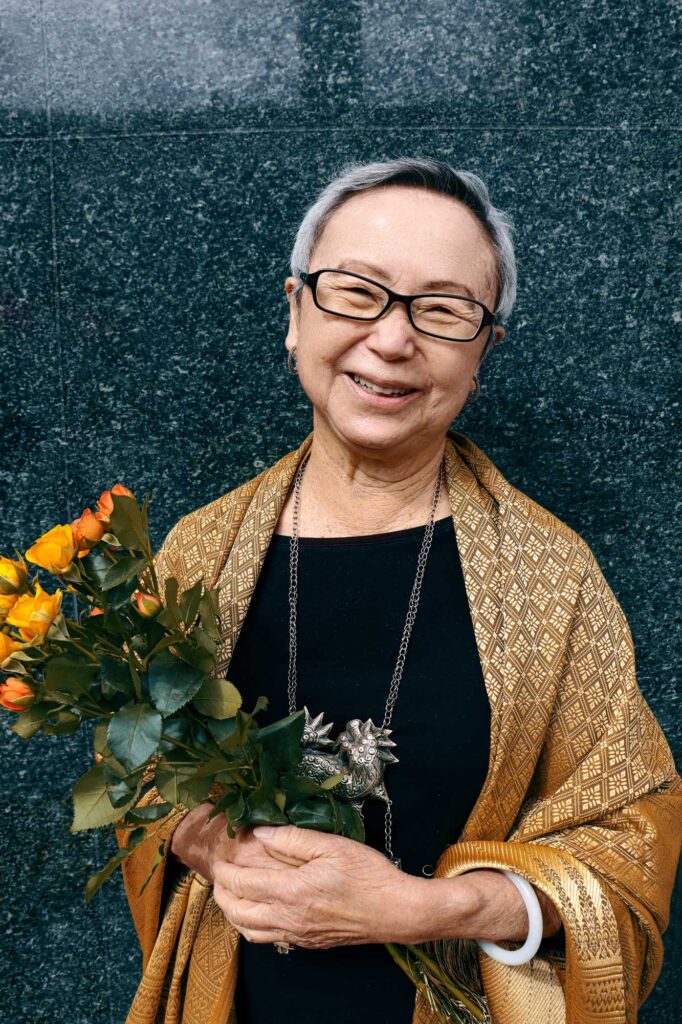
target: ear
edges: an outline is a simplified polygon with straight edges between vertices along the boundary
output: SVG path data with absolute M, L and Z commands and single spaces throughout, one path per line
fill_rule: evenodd
M 503 339 L 506 333 L 505 329 L 499 325 L 495 326 L 493 340 L 492 344 L 492 348 L 496 347 Z
M 285 346 L 289 352 L 298 344 L 299 324 L 299 312 L 295 297 L 292 294 L 294 286 L 298 283 L 299 279 L 294 276 L 288 276 L 285 281 L 284 286 L 289 305 L 289 324 L 287 336 L 285 340 Z

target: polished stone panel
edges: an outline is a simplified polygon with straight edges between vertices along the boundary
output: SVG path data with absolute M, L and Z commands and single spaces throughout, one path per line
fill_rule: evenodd
M 480 400 L 454 423 L 487 452 L 511 482 L 578 531 L 590 544 L 629 621 L 636 647 L 639 683 L 678 756 L 682 751 L 677 600 L 680 380 L 675 340 L 679 325 L 679 73 L 673 15 L 667 5 L 598 3 L 506 5 L 497 0 L 480 3 L 253 3 L 244 8 L 225 2 L 0 0 L 0 357 L 5 368 L 0 423 L 0 553 L 24 550 L 41 532 L 72 519 L 117 480 L 150 499 L 151 532 L 157 546 L 180 516 L 235 487 L 300 443 L 311 428 L 310 403 L 286 367 L 287 306 L 283 286 L 296 228 L 318 191 L 345 165 L 406 155 L 439 157 L 483 176 L 494 202 L 513 217 L 519 273 L 518 298 L 503 341 L 482 369 Z M 0 952 L 5 962 L 30 966 L 0 983 L 10 1024 L 61 1021 L 67 1004 L 70 1024 L 122 1023 L 141 972 L 139 951 L 119 872 L 86 907 L 84 882 L 117 849 L 111 833 L 69 834 L 71 785 L 91 764 L 90 735 L 20 741 L 0 711 L 0 760 L 6 795 L 0 863 L 13 865 L 12 885 L 2 902 Z M 679 885 L 661 979 L 639 1015 L 644 1024 L 674 1024 L 679 983 Z
M 0 4 L 0 138 L 9 137 L 16 139 L 32 135 L 43 136 L 48 128 L 47 105 L 46 70 L 40 0 L 3 0 Z

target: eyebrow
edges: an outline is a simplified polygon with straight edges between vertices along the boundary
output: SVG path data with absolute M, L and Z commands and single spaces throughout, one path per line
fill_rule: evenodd
M 364 269 L 381 277 L 386 277 L 385 270 L 370 262 L 357 259 L 345 259 L 337 264 L 338 269 Z M 459 289 L 462 294 L 465 294 L 474 299 L 476 298 L 473 292 L 468 286 L 461 283 L 444 280 L 432 280 L 425 283 L 422 287 L 426 290 L 446 288 Z

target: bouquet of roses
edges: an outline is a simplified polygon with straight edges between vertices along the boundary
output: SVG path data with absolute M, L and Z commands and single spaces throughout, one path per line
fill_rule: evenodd
M 209 799 L 215 803 L 209 818 L 224 812 L 230 837 L 236 825 L 293 824 L 365 841 L 362 813 L 344 795 L 343 770 L 319 782 L 307 775 L 303 761 L 303 733 L 310 723 L 304 710 L 264 726 L 256 718 L 267 706 L 267 698 L 259 696 L 251 713 L 243 711 L 241 694 L 229 680 L 214 675 L 219 633 L 217 590 L 206 590 L 202 580 L 180 594 L 176 578 L 167 577 L 161 594 L 148 535 L 148 493 L 141 508 L 130 490 L 118 484 L 102 493 L 94 513 L 87 507 L 72 524 L 55 526 L 15 559 L 0 556 L 0 705 L 17 716 L 11 729 L 26 741 L 40 731 L 47 735 L 70 735 L 91 719 L 96 763 L 74 783 L 72 832 L 113 826 L 129 833 L 127 845 L 86 881 L 86 903 L 147 835 L 148 826 L 180 808 L 192 808 Z M 440 1013 L 470 1014 L 470 1019 L 484 1020 L 483 1009 L 453 985 L 436 963 L 417 947 L 387 945 L 391 954 Z M 27 561 L 48 572 L 65 585 L 51 594 L 29 577 Z M 162 801 L 138 806 L 146 787 L 155 786 Z M 63 615 L 64 592 L 72 595 L 73 618 Z M 162 844 L 141 892 L 163 859 Z

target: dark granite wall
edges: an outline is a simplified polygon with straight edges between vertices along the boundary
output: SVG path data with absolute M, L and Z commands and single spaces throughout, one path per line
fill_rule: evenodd
M 243 482 L 299 443 L 312 426 L 308 403 L 286 366 L 284 281 L 295 230 L 310 200 L 345 162 L 431 154 L 478 173 L 516 225 L 520 294 L 504 342 L 482 370 L 482 399 L 455 423 L 488 453 L 510 480 L 577 530 L 591 545 L 631 624 L 642 688 L 678 756 L 681 749 L 677 580 L 680 552 L 676 476 L 680 452 L 679 327 L 680 64 L 675 5 L 610 0 L 509 5 L 501 0 L 319 3 L 255 0 L 245 7 L 225 0 L 0 0 L 0 357 L 3 367 L 0 412 L 0 550 L 9 555 L 57 523 L 68 522 L 118 479 L 140 494 L 153 486 L 152 528 L 157 544 L 178 517 Z M 2 1019 L 10 1024 L 122 1024 L 140 974 L 140 957 L 119 874 L 85 907 L 84 881 L 116 848 L 110 834 L 69 834 L 71 785 L 91 762 L 88 737 L 17 739 L 3 713 L 2 728 Z M 679 885 L 662 977 L 640 1020 L 673 1024 L 681 977 Z

